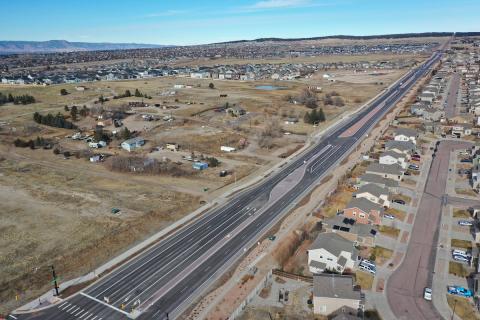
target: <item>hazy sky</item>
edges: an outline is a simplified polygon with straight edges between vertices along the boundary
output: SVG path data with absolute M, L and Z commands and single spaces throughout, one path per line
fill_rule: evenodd
M 72 41 L 101 42 L 127 42 L 180 45 L 205 43 L 265 37 L 307 37 L 340 34 L 353 35 L 440 31 L 480 31 L 480 0 L 212 0 L 0 0 L 0 6 L 2 13 L 0 20 L 0 40 L 41 40 L 62 39 Z

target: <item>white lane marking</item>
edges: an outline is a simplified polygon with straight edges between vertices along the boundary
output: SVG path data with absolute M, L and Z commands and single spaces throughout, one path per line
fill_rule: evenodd
M 60 310 L 63 310 L 69 307 L 70 306 L 72 305 L 69 303 L 66 304 L 66 305 L 61 308 L 59 307 Z
M 335 146 L 333 149 L 328 152 L 326 156 L 320 163 L 316 163 L 314 167 L 313 165 L 310 169 L 310 173 L 312 173 L 316 171 L 316 167 L 317 168 L 323 164 L 326 161 L 342 147 L 340 146 Z
M 82 309 L 77 313 L 73 315 L 76 317 L 79 316 L 79 315 L 85 311 L 86 310 Z
M 98 317 L 96 315 L 95 317 L 90 320 L 94 320 Z
M 155 281 L 147 286 L 140 294 L 136 296 L 129 302 L 124 306 L 127 306 L 134 301 L 141 295 L 151 288 L 170 274 L 175 268 L 171 268 L 171 269 L 160 277 Z M 157 274 L 165 269 L 171 264 L 175 262 L 175 259 L 170 261 L 164 266 L 163 266 L 154 273 L 147 279 L 141 283 L 140 283 L 129 292 L 126 294 L 131 294 L 137 288 L 152 278 L 155 278 Z M 234 223 L 239 220 L 250 211 L 253 209 L 249 209 L 251 210 L 245 212 L 242 216 L 240 216 L 227 226 L 223 228 L 223 225 L 228 222 L 230 218 L 213 230 L 207 234 L 207 236 L 214 232 L 218 229 L 222 227 L 223 229 L 227 228 Z M 193 255 L 204 247 L 208 246 L 210 242 L 215 238 L 211 237 L 203 246 L 201 246 L 181 261 L 175 264 L 181 264 L 191 257 Z M 112 304 L 115 304 L 122 299 L 120 299 Z M 230 217 L 235 217 L 234 215 Z
M 87 312 L 86 312 L 81 316 L 78 318 L 81 319 L 85 316 L 89 314 L 88 310 Z M 86 317 L 88 318 L 85 318 L 85 320 L 86 320 L 90 317 Z M 92 313 L 90 316 L 93 315 Z
M 93 313 L 91 314 L 87 317 L 83 320 L 87 320 L 94 315 L 93 314 Z
M 73 307 L 69 308 L 68 308 L 63 311 L 68 312 L 77 306 L 73 305 L 70 305 Z
M 64 305 L 66 304 L 70 304 L 66 301 L 64 302 L 57 307 L 59 308 Z
M 71 313 L 72 315 L 79 309 L 81 308 L 77 307 L 75 307 L 77 308 L 75 309 L 71 312 L 68 313 Z
M 333 146 L 329 144 L 326 146 L 321 150 L 317 153 L 311 157 L 311 159 L 319 156 L 324 153 L 332 147 Z M 315 161 L 312 165 L 312 167 L 314 167 L 318 161 L 318 158 L 317 161 Z M 310 162 L 308 159 L 307 161 L 307 165 L 309 161 Z
M 15 316 L 11 315 L 8 316 L 12 318 L 14 319 L 17 319 Z
M 215 214 L 213 214 L 204 221 L 202 219 L 198 221 L 199 225 L 195 228 L 189 232 L 188 232 L 182 237 L 173 242 L 169 247 L 163 248 L 158 252 L 154 251 L 159 248 L 149 252 L 146 252 L 145 255 L 146 256 L 153 253 L 153 257 L 152 257 L 140 265 L 135 268 L 135 264 L 128 265 L 123 271 L 127 270 L 133 266 L 133 270 L 115 282 L 99 293 L 95 293 L 95 296 L 99 296 L 103 293 L 124 280 L 148 263 L 159 256 L 164 252 L 175 246 L 179 243 L 199 229 L 203 227 L 210 222 L 215 218 L 219 216 L 223 213 L 228 209 L 234 208 L 239 202 L 239 200 L 234 202 L 231 207 L 225 207 Z M 136 259 L 134 257 L 131 263 L 134 263 Z M 100 284 L 99 288 L 103 287 Z M 94 293 L 95 289 L 91 292 Z
M 128 316 L 131 315 L 127 312 L 125 312 L 125 311 L 115 307 L 100 300 L 87 294 L 83 292 L 80 293 L 80 294 L 103 305 L 108 307 L 114 310 L 124 314 Z M 97 317 L 90 319 L 93 320 Z

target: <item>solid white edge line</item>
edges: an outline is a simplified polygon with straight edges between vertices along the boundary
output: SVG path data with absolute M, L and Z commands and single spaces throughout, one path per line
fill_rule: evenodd
M 131 316 L 131 314 L 125 311 L 115 307 L 100 300 L 87 294 L 83 292 L 80 293 L 80 294 L 97 302 L 110 308 L 115 310 L 128 316 Z

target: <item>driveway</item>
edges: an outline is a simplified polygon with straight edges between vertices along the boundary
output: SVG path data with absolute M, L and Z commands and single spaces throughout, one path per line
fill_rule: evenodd
M 386 288 L 388 301 L 391 309 L 397 319 L 441 319 L 441 316 L 431 303 L 423 299 L 423 291 L 425 287 L 431 287 L 433 273 L 435 262 L 435 255 L 440 225 L 440 218 L 442 207 L 445 203 L 444 197 L 448 172 L 450 154 L 452 150 L 467 147 L 466 143 L 455 141 L 442 141 L 439 146 L 430 168 L 428 177 L 412 231 L 411 237 L 405 257 L 402 264 L 390 277 Z

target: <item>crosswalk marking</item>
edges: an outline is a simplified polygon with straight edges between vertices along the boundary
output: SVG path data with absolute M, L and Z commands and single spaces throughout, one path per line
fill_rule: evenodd
M 81 316 L 78 318 L 81 319 L 88 314 L 90 313 L 86 312 Z M 86 318 L 85 319 L 85 320 L 89 318 L 88 317 Z
M 68 308 L 63 311 L 68 312 L 77 306 L 73 305 L 71 305 L 71 308 Z
M 67 304 L 60 308 L 61 307 L 58 307 L 62 310 L 66 309 L 67 308 L 72 304 L 68 303 Z
M 79 316 L 79 315 L 85 311 L 86 310 L 82 309 L 77 313 L 73 315 L 76 317 Z
M 71 312 L 68 313 L 74 314 L 78 309 L 79 309 L 81 308 L 77 307 Z
M 84 320 L 88 320 L 89 318 L 93 316 L 93 314 L 90 314 L 89 316 L 84 319 Z
M 57 307 L 59 308 L 66 304 L 70 304 L 66 301 L 64 302 Z

